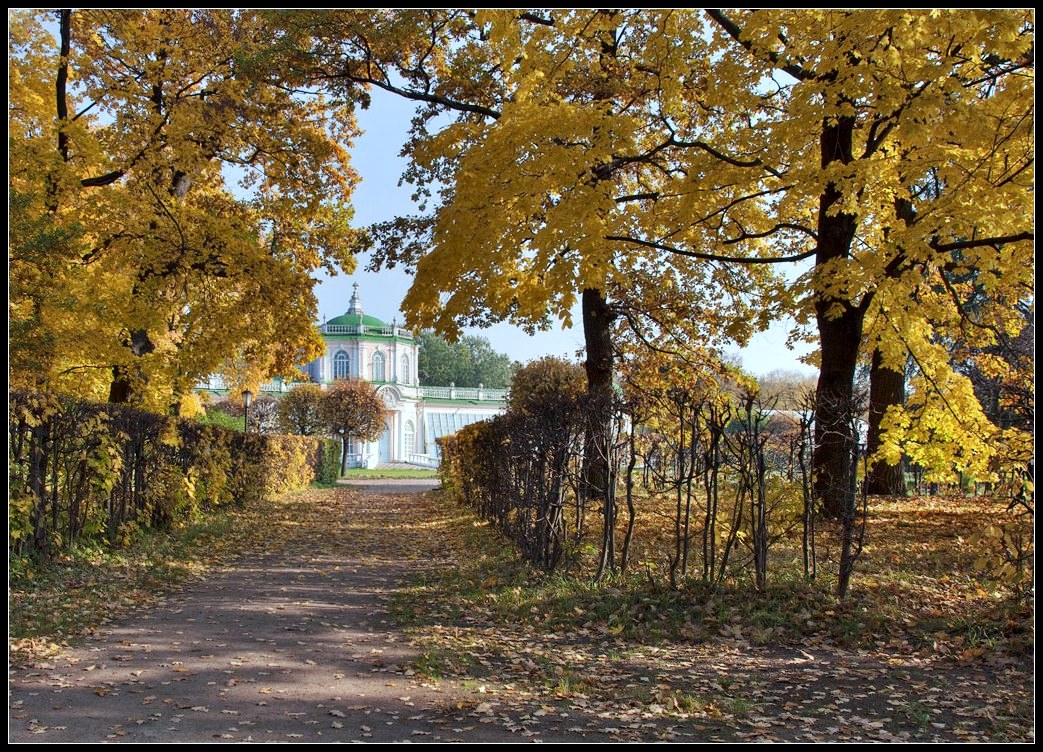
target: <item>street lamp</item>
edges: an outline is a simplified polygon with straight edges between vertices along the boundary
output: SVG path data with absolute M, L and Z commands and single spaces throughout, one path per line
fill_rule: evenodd
M 245 409 L 244 414 L 244 433 L 248 433 L 248 415 L 250 406 L 254 395 L 248 388 L 242 392 L 242 397 Z

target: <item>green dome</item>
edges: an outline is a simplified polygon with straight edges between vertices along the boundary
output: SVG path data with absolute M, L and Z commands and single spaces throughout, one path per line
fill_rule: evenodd
M 361 314 L 347 313 L 329 320 L 325 323 L 328 325 L 338 325 L 357 326 L 362 325 L 372 327 L 385 327 L 389 325 L 373 316 Z

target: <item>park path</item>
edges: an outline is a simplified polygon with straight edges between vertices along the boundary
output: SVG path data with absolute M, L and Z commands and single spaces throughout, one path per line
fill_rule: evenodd
M 428 624 L 425 634 L 471 660 L 434 682 L 412 674 L 417 652 L 386 612 L 398 584 L 453 565 L 473 553 L 451 533 L 461 514 L 424 491 L 431 482 L 392 481 L 295 494 L 272 505 L 263 550 L 252 550 L 132 616 L 117 621 L 59 657 L 10 672 L 9 742 L 291 742 L 890 741 L 1031 741 L 1033 671 L 1017 662 L 959 664 L 905 649 L 847 650 L 826 644 L 751 646 L 736 629 L 719 639 L 665 644 L 632 645 L 596 627 L 566 632 L 531 623 L 504 623 L 482 613 L 466 613 L 458 623 Z M 555 688 L 555 678 L 581 680 L 584 690 Z
M 129 618 L 97 632 L 85 644 L 30 668 L 10 672 L 9 742 L 261 742 L 516 741 L 538 735 L 512 723 L 512 731 L 473 710 L 481 705 L 453 683 L 428 684 L 418 680 L 406 666 L 414 654 L 384 609 L 399 580 L 434 566 L 429 542 L 409 539 L 425 506 L 417 501 L 431 483 L 393 481 L 312 493 L 298 502 L 295 512 L 272 521 L 283 544 L 276 550 L 251 552 Z M 564 740 L 567 734 L 553 734 L 547 741 Z

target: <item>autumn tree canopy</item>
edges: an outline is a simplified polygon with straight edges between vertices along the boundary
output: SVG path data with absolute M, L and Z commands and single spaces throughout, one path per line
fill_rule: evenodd
M 895 384 L 879 391 L 872 419 L 886 435 L 873 455 L 891 466 L 903 454 L 948 471 L 987 474 L 996 455 L 1024 456 L 1025 432 L 990 422 L 959 359 L 1003 368 L 985 349 L 1017 336 L 1032 305 L 1034 144 L 1034 20 L 1030 11 L 796 10 L 350 10 L 257 13 L 221 11 L 61 11 L 56 33 L 41 26 L 42 14 L 15 14 L 11 37 L 12 359 L 23 379 L 38 357 L 48 380 L 128 399 L 160 394 L 175 405 L 197 377 L 229 355 L 241 370 L 280 371 L 317 352 L 309 272 L 323 265 L 346 268 L 359 237 L 347 226 L 351 173 L 344 150 L 354 132 L 349 110 L 375 87 L 416 101 L 405 179 L 414 186 L 420 214 L 380 225 L 376 264 L 405 264 L 417 272 L 404 306 L 410 324 L 449 332 L 502 319 L 536 328 L 583 308 L 589 394 L 608 402 L 617 352 L 612 327 L 621 321 L 654 349 L 674 339 L 712 354 L 721 343 L 740 342 L 785 310 L 815 329 L 819 341 L 815 471 L 818 495 L 835 514 L 850 488 L 855 437 L 845 430 L 858 362 L 873 363 L 878 385 L 911 361 L 916 367 L 904 405 Z M 235 198 L 225 182 L 234 167 L 254 189 L 249 200 Z M 813 267 L 793 283 L 772 270 L 801 259 Z M 974 333 L 980 350 L 952 348 Z
M 803 310 L 813 312 L 820 343 L 816 433 L 816 491 L 834 512 L 850 477 L 852 437 L 842 429 L 843 415 L 829 406 L 849 404 L 859 352 L 875 353 L 876 371 L 903 372 L 908 358 L 916 360 L 920 376 L 915 390 L 929 420 L 916 422 L 949 443 L 949 450 L 933 457 L 917 452 L 919 462 L 986 475 L 997 437 L 982 415 L 969 383 L 955 372 L 938 334 L 966 324 L 965 291 L 949 276 L 975 270 L 999 304 L 977 327 L 990 340 L 989 330 L 1021 327 L 1011 304 L 1031 297 L 1033 245 L 1033 24 L 1030 11 L 954 11 L 710 11 L 723 55 L 718 70 L 736 72 L 743 101 L 718 89 L 719 106 L 770 104 L 774 110 L 750 125 L 744 159 L 770 168 L 775 195 L 774 228 L 798 224 L 805 229 L 800 246 L 785 238 L 787 248 L 805 248 L 815 259 L 810 295 L 802 299 Z M 900 429 L 902 407 L 895 403 L 891 427 Z M 921 436 L 903 443 L 912 454 Z
M 176 411 L 199 378 L 233 362 L 237 380 L 251 383 L 292 368 L 320 352 L 312 276 L 318 269 L 351 271 L 362 237 L 350 227 L 350 193 L 357 179 L 347 159 L 355 127 L 348 102 L 331 102 L 300 87 L 261 56 L 271 32 L 262 16 L 242 10 L 80 10 L 15 12 L 10 18 L 10 43 L 11 348 L 12 381 Z
M 997 326 L 1016 327 L 1018 318 L 1000 313 L 1031 290 L 1033 147 L 1032 16 L 1023 11 L 695 11 L 669 10 L 439 11 L 384 12 L 371 19 L 338 11 L 309 26 L 303 68 L 345 91 L 374 86 L 418 101 L 407 176 L 432 212 L 384 225 L 382 261 L 415 265 L 418 274 L 404 305 L 411 320 L 453 332 L 462 324 L 505 318 L 536 327 L 552 316 L 568 323 L 575 303 L 583 301 L 588 377 L 606 395 L 612 368 L 610 324 L 628 307 L 660 312 L 662 297 L 685 301 L 688 339 L 743 338 L 784 309 L 815 326 L 821 371 L 816 397 L 816 491 L 834 514 L 849 488 L 855 439 L 846 428 L 856 364 L 876 351 L 881 367 L 900 368 L 910 356 L 922 362 L 919 395 L 953 393 L 947 430 L 989 456 L 989 428 L 976 417 L 970 386 L 955 373 L 935 333 L 964 320 L 962 294 L 950 273 L 978 268 L 995 293 Z M 814 270 L 785 289 L 767 270 L 770 264 L 810 259 Z

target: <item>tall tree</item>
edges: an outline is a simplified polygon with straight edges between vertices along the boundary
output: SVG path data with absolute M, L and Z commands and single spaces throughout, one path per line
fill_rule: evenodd
M 302 19 L 297 28 L 308 38 L 286 36 L 309 53 L 297 63 L 317 80 L 384 89 L 419 101 L 407 175 L 432 213 L 387 224 L 379 261 L 415 265 L 418 277 L 405 302 L 409 316 L 447 331 L 501 317 L 537 327 L 550 316 L 569 323 L 574 305 L 582 303 L 590 395 L 609 395 L 613 360 L 607 333 L 621 309 L 610 293 L 630 294 L 636 276 L 668 262 L 700 325 L 738 338 L 770 318 L 770 304 L 793 309 L 813 322 L 819 334 L 815 471 L 816 492 L 831 515 L 843 512 L 854 488 L 853 380 L 869 317 L 889 322 L 875 335 L 888 367 L 898 367 L 892 342 L 935 362 L 938 355 L 925 344 L 936 319 L 910 305 L 948 266 L 972 263 L 1005 288 L 1025 286 L 1031 258 L 1033 18 L 1028 11 L 580 11 L 388 12 L 372 17 L 345 12 Z M 815 268 L 785 293 L 777 291 L 766 265 L 811 258 Z M 928 177 L 946 186 L 944 192 L 918 192 Z M 905 202 L 915 208 L 914 222 L 902 215 Z
M 426 386 L 447 386 L 451 383 L 463 386 L 463 379 L 470 369 L 469 354 L 466 350 L 449 342 L 432 330 L 423 330 L 418 336 L 418 371 L 420 383 Z
M 814 206 L 814 233 L 809 242 L 815 258 L 812 304 L 819 334 L 821 371 L 817 389 L 815 486 L 829 513 L 839 514 L 852 482 L 851 456 L 856 438 L 843 427 L 868 312 L 887 321 L 888 333 L 881 333 L 883 366 L 898 369 L 911 351 L 938 371 L 935 385 L 951 384 L 945 361 L 926 345 L 937 312 L 918 311 L 915 302 L 943 269 L 972 263 L 1009 290 L 1027 286 L 1034 234 L 1027 210 L 1032 200 L 1032 16 L 1028 12 L 827 11 L 709 11 L 726 45 L 718 69 L 739 72 L 738 90 L 748 97 L 774 100 L 778 114 L 750 126 L 766 146 L 750 155 L 752 161 L 771 165 L 780 178 L 779 226 L 794 208 L 805 214 Z M 946 187 L 931 195 L 918 190 L 928 175 Z M 909 202 L 915 207 L 915 218 L 902 209 Z
M 12 143 L 10 188 L 20 198 L 20 227 L 49 227 L 50 238 L 78 238 L 77 247 L 53 243 L 48 251 L 29 237 L 13 243 L 15 333 L 22 333 L 24 321 L 54 344 L 45 380 L 55 388 L 175 410 L 200 377 L 218 369 L 228 355 L 237 355 L 261 376 L 287 372 L 322 349 L 313 324 L 316 308 L 311 276 L 318 269 L 351 271 L 361 238 L 351 227 L 348 199 L 356 179 L 345 151 L 356 130 L 350 110 L 302 89 L 262 58 L 268 31 L 262 16 L 240 10 L 59 10 L 57 35 L 46 32 L 44 12 L 15 14 L 12 37 L 11 119 L 22 138 Z M 28 293 L 35 278 L 46 278 L 44 290 Z M 18 352 L 33 347 L 21 340 L 12 344 Z
M 569 326 L 578 305 L 584 330 L 589 396 L 605 406 L 589 434 L 599 441 L 607 425 L 613 373 L 612 325 L 626 307 L 640 307 L 640 300 L 628 296 L 633 276 L 650 273 L 648 258 L 663 255 L 657 250 L 634 248 L 611 236 L 627 236 L 637 216 L 647 215 L 654 196 L 641 186 L 648 173 L 660 169 L 656 155 L 673 143 L 662 121 L 667 109 L 700 118 L 698 109 L 685 104 L 701 83 L 688 64 L 709 48 L 694 15 L 669 11 L 582 10 L 539 12 L 404 11 L 362 15 L 348 11 L 288 19 L 297 35 L 286 35 L 287 44 L 307 52 L 295 58 L 300 70 L 343 90 L 372 86 L 419 102 L 411 139 L 404 150 L 412 159 L 407 175 L 428 215 L 397 219 L 378 228 L 382 242 L 375 263 L 415 266 L 417 277 L 402 306 L 410 320 L 453 335 L 464 325 L 506 319 L 537 329 L 555 318 Z M 758 284 L 770 278 L 763 266 L 737 270 L 698 264 L 699 254 L 678 254 L 685 287 L 702 290 L 718 305 L 714 315 L 697 319 L 713 329 L 724 319 L 738 338 L 767 319 L 747 313 Z M 591 446 L 588 457 L 606 454 Z
M 506 388 L 510 383 L 513 365 L 510 356 L 495 351 L 488 339 L 479 335 L 466 335 L 459 342 L 451 343 L 433 331 L 425 329 L 418 337 L 418 367 L 421 383 L 425 385 L 445 386 L 451 383 L 457 386 L 474 388 L 480 385 L 491 388 Z

